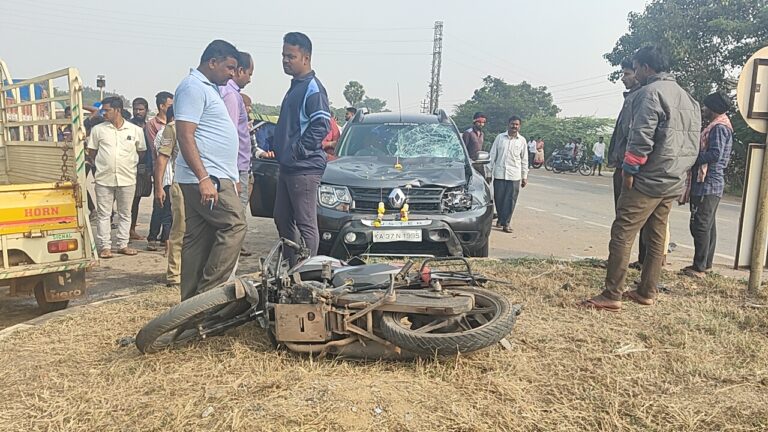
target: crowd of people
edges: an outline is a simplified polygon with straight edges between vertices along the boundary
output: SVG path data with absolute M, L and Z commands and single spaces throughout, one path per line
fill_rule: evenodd
M 661 50 L 653 45 L 637 50 L 633 58 L 622 62 L 622 81 L 626 89 L 622 105 L 608 149 L 602 136 L 592 145 L 591 174 L 601 176 L 607 152 L 608 165 L 614 168 L 613 183 L 615 218 L 612 226 L 606 277 L 602 293 L 579 304 L 583 307 L 613 311 L 620 311 L 623 298 L 646 306 L 654 303 L 661 271 L 669 245 L 669 215 L 673 202 L 690 205 L 690 232 L 694 240 L 694 262 L 681 271 L 687 276 L 701 278 L 711 271 L 716 247 L 716 212 L 724 190 L 724 174 L 730 160 L 733 137 L 733 128 L 726 113 L 730 110 L 730 100 L 719 92 L 712 93 L 702 100 L 703 107 L 677 83 Z M 510 222 L 521 188 L 525 188 L 532 158 L 543 159 L 543 141 L 537 138 L 528 142 L 520 135 L 521 118 L 510 116 L 507 131 L 496 136 L 490 150 L 494 201 L 498 218 L 496 227 L 511 233 Z M 472 126 L 463 133 L 463 141 L 471 158 L 476 161 L 483 146 L 483 131 L 488 119 L 481 113 L 475 113 Z M 586 156 L 581 139 L 573 138 L 562 151 L 575 162 Z M 641 269 L 641 277 L 635 289 L 626 292 L 625 285 L 628 267 Z M 639 260 L 630 264 L 630 254 L 634 240 L 639 237 Z
M 250 83 L 255 59 L 226 41 L 216 40 L 207 45 L 198 64 L 173 92 L 161 91 L 155 97 L 156 115 L 147 120 L 148 104 L 144 98 L 134 99 L 129 113 L 118 96 L 101 100 L 86 123 L 88 159 L 94 173 L 97 244 L 100 258 L 109 259 L 113 253 L 137 255 L 128 242 L 142 238 L 136 231 L 136 219 L 141 199 L 155 193 L 147 244 L 149 250 L 167 249 L 167 284 L 180 287 L 182 300 L 224 282 L 234 274 L 239 256 L 249 254 L 243 246 L 247 225 L 245 214 L 250 195 L 251 157 L 275 158 L 280 167 L 274 217 L 279 236 L 304 244 L 315 255 L 320 244 L 317 222 L 317 191 L 328 160 L 333 159 L 341 130 L 332 116 L 326 91 L 312 68 L 312 43 L 305 34 L 294 32 L 283 36 L 283 71 L 292 77 L 269 148 L 257 147 L 250 118 L 251 100 L 242 90 Z M 691 277 L 703 277 L 711 269 L 716 242 L 716 212 L 724 187 L 724 171 L 729 163 L 733 130 L 726 114 L 731 104 L 724 95 L 715 92 L 703 100 L 703 109 L 675 80 L 660 49 L 646 46 L 622 64 L 625 97 L 608 149 L 602 136 L 592 147 L 592 175 L 601 176 L 605 159 L 614 170 L 613 181 L 615 210 L 604 289 L 600 294 L 581 303 L 582 307 L 620 311 L 622 298 L 646 305 L 653 304 L 669 238 L 668 218 L 673 202 L 691 205 L 690 229 L 696 248 L 692 265 L 682 271 Z M 494 138 L 488 155 L 494 200 L 498 216 L 496 227 L 508 234 L 520 190 L 527 186 L 530 166 L 544 162 L 544 142 L 540 137 L 529 141 L 521 134 L 523 119 L 513 114 L 507 120 L 507 130 Z M 478 160 L 484 144 L 485 115 L 480 111 L 473 116 L 473 125 L 461 135 L 470 159 Z M 639 233 L 640 253 L 635 266 L 643 270 L 636 290 L 624 291 L 632 244 Z M 573 139 L 565 148 L 578 160 L 585 150 L 580 139 Z M 346 111 L 347 122 L 356 115 L 355 108 Z M 112 229 L 116 231 L 116 248 L 112 249 Z M 289 250 L 286 257 L 294 261 L 293 251 Z
M 182 301 L 224 282 L 234 274 L 239 256 L 250 255 L 243 246 L 247 226 L 245 210 L 249 202 L 251 178 L 251 157 L 276 158 L 280 168 L 275 222 L 280 236 L 306 245 L 313 254 L 317 252 L 319 238 L 316 220 L 317 190 L 328 157 L 333 154 L 340 132 L 331 114 L 326 91 L 311 67 L 312 43 L 306 35 L 293 31 L 283 37 L 283 71 L 293 78 L 283 102 L 273 138 L 266 149 L 256 145 L 256 132 L 250 119 L 251 99 L 241 91 L 250 83 L 254 68 L 253 56 L 222 40 L 215 40 L 206 47 L 197 66 L 183 79 L 174 92 L 162 91 L 156 95 L 156 115 L 148 120 L 149 105 L 144 98 L 133 99 L 131 113 L 125 109 L 121 97 L 108 97 L 96 104 L 86 122 L 89 171 L 94 173 L 95 196 L 90 205 L 95 212 L 98 255 L 104 259 L 112 258 L 113 254 L 136 255 L 139 251 L 128 246 L 130 241 L 144 239 L 135 230 L 141 198 L 155 194 L 147 242 L 147 250 L 167 249 L 167 285 L 180 287 Z M 116 248 L 112 247 L 112 229 L 115 229 Z M 356 110 L 350 109 L 346 115 L 353 116 Z

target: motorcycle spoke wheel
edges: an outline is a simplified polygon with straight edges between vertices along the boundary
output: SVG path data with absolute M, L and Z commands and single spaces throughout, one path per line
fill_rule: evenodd
M 234 284 L 225 284 L 190 298 L 182 302 L 163 313 L 145 325 L 138 333 L 136 337 L 136 346 L 141 352 L 146 354 L 176 346 L 201 338 L 200 329 L 206 329 L 217 326 L 216 334 L 220 334 L 230 327 L 237 325 L 243 321 L 235 319 L 237 315 L 248 310 L 248 302 L 244 299 L 236 299 L 235 295 Z M 233 325 L 227 326 L 228 321 Z
M 424 356 L 438 355 L 443 356 L 470 352 L 492 346 L 510 333 L 521 308 L 517 305 L 513 306 L 506 297 L 487 290 L 476 288 L 466 288 L 456 289 L 452 288 L 451 291 L 460 291 L 473 294 L 476 303 L 471 311 L 460 315 L 444 316 L 389 312 L 384 314 L 381 328 L 385 338 L 391 342 L 411 352 Z

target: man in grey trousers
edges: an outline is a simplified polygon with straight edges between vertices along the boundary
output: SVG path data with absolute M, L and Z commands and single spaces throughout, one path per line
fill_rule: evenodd
M 244 208 L 237 194 L 236 185 L 239 180 L 237 162 L 239 143 L 236 129 L 230 118 L 218 86 L 226 84 L 233 76 L 238 64 L 238 52 L 234 46 L 222 40 L 215 40 L 208 45 L 201 58 L 200 65 L 195 69 L 179 84 L 174 98 L 177 136 L 181 157 L 177 159 L 175 179 L 182 192 L 185 209 L 186 228 L 181 253 L 181 295 L 182 301 L 208 290 L 226 281 L 235 267 L 246 232 Z
M 326 156 L 321 144 L 330 129 L 330 109 L 326 91 L 311 68 L 312 43 L 308 37 L 301 33 L 293 32 L 285 35 L 283 41 L 282 60 L 284 72 L 293 77 L 290 88 L 284 98 L 274 136 L 274 141 L 280 169 L 275 202 L 274 219 L 280 236 L 298 243 L 302 240 L 313 256 L 317 253 L 319 245 L 319 233 L 317 223 L 317 191 L 326 166 Z M 285 250 L 285 257 L 295 264 L 294 250 Z

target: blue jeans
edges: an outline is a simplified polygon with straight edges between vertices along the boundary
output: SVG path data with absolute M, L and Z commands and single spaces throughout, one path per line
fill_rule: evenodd
M 159 206 L 156 201 L 154 201 L 152 214 L 150 224 L 150 230 L 147 239 L 149 241 L 159 241 L 164 242 L 168 240 L 172 223 L 172 215 L 170 195 L 170 185 L 164 186 L 165 196 L 162 208 Z M 158 234 L 161 237 L 158 239 Z

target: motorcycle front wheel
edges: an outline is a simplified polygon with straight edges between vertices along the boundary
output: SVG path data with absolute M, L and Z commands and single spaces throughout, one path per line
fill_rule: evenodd
M 216 335 L 228 329 L 244 323 L 233 318 L 249 309 L 249 303 L 244 299 L 237 299 L 233 282 L 225 285 L 221 285 L 186 300 L 173 307 L 155 318 L 144 326 L 137 334 L 135 343 L 140 352 L 148 354 L 203 338 L 199 330 L 216 327 Z
M 406 350 L 422 356 L 448 356 L 460 353 L 468 353 L 492 346 L 497 343 L 511 332 L 516 320 L 522 309 L 521 305 L 512 305 L 508 298 L 493 292 L 478 288 L 451 288 L 450 291 L 458 291 L 474 295 L 475 304 L 472 310 L 464 314 L 451 316 L 442 316 L 394 312 L 385 312 L 380 326 L 385 339 Z
M 584 176 L 589 176 L 592 172 L 592 168 L 588 165 L 584 163 L 582 163 L 579 167 L 579 173 Z
M 552 171 L 553 170 L 553 166 L 552 159 L 550 158 L 546 160 L 544 164 L 544 168 L 548 171 Z

